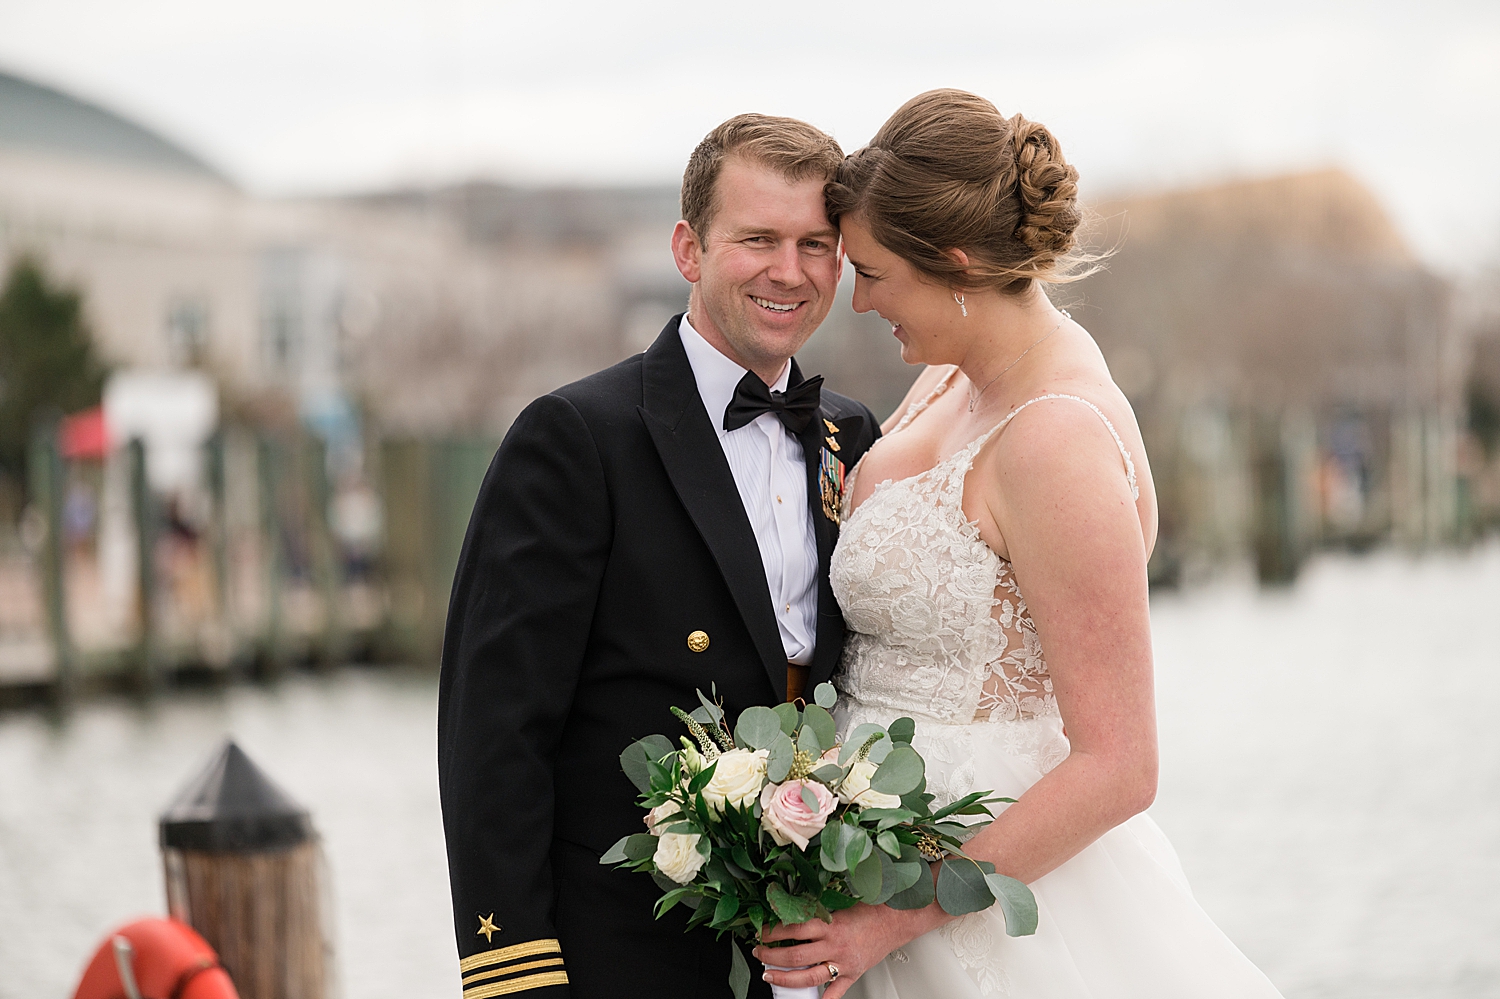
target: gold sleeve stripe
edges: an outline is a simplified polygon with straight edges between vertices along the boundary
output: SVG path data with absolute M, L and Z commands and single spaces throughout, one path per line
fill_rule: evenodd
M 474 982 L 542 967 L 551 967 L 564 965 L 563 959 L 559 956 L 519 964 L 500 967 L 494 967 L 476 972 L 463 977 L 462 982 L 466 987 Z
M 560 945 L 557 939 L 539 939 L 475 954 L 460 961 L 460 972 L 465 973 L 481 967 L 530 956 L 547 953 L 561 953 Z
M 463 994 L 464 999 L 490 999 L 519 992 L 553 985 L 568 984 L 568 977 L 565 971 L 540 973 L 516 979 L 511 979 L 487 985 L 478 986 L 465 990 Z

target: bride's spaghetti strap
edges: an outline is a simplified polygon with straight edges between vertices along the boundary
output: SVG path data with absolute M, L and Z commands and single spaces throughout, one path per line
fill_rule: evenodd
M 924 411 L 935 399 L 946 391 L 954 373 L 959 369 L 954 365 L 935 385 L 931 391 L 921 399 L 912 403 L 908 408 L 896 426 L 890 432 L 895 433 L 903 429 L 917 416 Z
M 1037 402 L 1055 399 L 1064 399 L 1081 403 L 1093 411 L 1105 425 L 1115 442 L 1123 459 L 1128 483 L 1131 489 L 1133 498 L 1138 500 L 1140 495 L 1135 466 L 1131 455 L 1114 425 L 1102 410 L 1094 403 L 1079 396 L 1062 393 L 1048 393 L 1026 401 L 1009 414 L 994 428 L 980 439 L 980 447 L 991 438 L 997 435 L 1023 410 Z

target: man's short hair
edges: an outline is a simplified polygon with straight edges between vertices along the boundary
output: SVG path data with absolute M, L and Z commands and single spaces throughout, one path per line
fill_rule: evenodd
M 844 158 L 841 148 L 833 138 L 811 125 L 796 119 L 747 113 L 729 119 L 710 132 L 693 151 L 684 174 L 681 191 L 682 218 L 686 220 L 701 240 L 706 240 L 707 229 L 717 208 L 716 183 L 725 159 L 734 154 L 778 170 L 789 182 L 815 177 L 826 181 L 832 180 Z

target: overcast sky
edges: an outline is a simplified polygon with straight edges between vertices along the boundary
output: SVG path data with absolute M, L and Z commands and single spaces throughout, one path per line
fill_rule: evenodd
M 400 182 L 482 177 L 525 182 L 675 182 L 696 139 L 723 118 L 746 109 L 793 115 L 820 124 L 852 151 L 904 100 L 932 86 L 960 86 L 1049 125 L 1083 174 L 1085 195 L 1341 164 L 1375 189 L 1419 252 L 1444 270 L 1500 260 L 1500 1 L 1428 0 L 1424 3 L 1161 0 L 1072 0 L 1068 4 L 801 0 L 549 3 L 466 0 L 0 0 L 0 66 L 93 99 L 159 128 L 215 162 L 251 190 L 271 194 L 367 189 Z

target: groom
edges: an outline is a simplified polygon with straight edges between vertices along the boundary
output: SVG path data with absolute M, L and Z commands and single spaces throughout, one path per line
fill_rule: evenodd
M 790 360 L 827 315 L 842 270 L 837 230 L 826 218 L 822 190 L 843 157 L 836 141 L 802 121 L 743 114 L 711 131 L 689 159 L 672 247 L 677 267 L 692 286 L 688 313 L 673 318 L 646 352 L 534 401 L 517 419 L 493 460 L 471 518 L 450 602 L 439 699 L 439 774 L 464 999 L 481 999 L 521 992 L 579 999 L 726 996 L 730 945 L 701 929 L 685 935 L 682 909 L 654 921 L 651 907 L 662 891 L 648 877 L 599 865 L 598 857 L 621 836 L 644 829 L 635 789 L 620 769 L 619 753 L 641 735 L 677 730 L 668 706 L 695 707 L 697 690 L 715 684 L 732 718 L 746 707 L 791 699 L 832 676 L 845 630 L 827 579 L 845 473 L 880 433 L 867 407 L 825 390 Z M 752 973 L 752 994 L 767 993 L 758 973 Z

